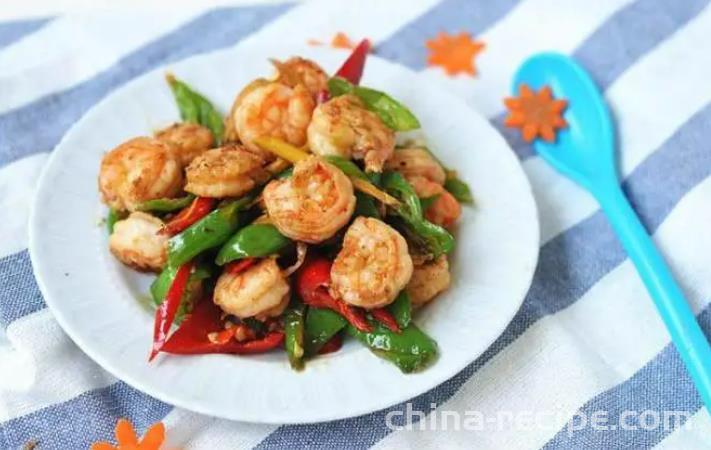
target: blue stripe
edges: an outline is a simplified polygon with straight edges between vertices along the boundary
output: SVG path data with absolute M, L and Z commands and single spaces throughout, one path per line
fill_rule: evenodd
M 521 308 L 505 331 L 479 359 L 444 384 L 412 400 L 414 409 L 428 411 L 431 403 L 441 403 L 452 397 L 473 374 L 494 356 L 524 333 L 531 325 L 544 316 L 555 313 L 571 305 L 604 276 L 625 260 L 625 255 L 602 213 L 598 212 L 543 245 L 532 285 Z M 622 185 L 648 230 L 654 231 L 684 194 L 711 174 L 711 155 L 704 146 L 705 139 L 711 132 L 711 104 L 693 117 L 633 172 Z M 280 427 L 260 444 L 260 448 L 289 443 L 293 446 L 326 445 L 333 442 L 349 442 L 360 448 L 368 447 L 388 434 L 384 419 L 386 413 L 391 410 L 403 410 L 405 405 L 401 404 L 388 410 L 357 418 L 335 422 L 332 426 L 302 425 Z
M 27 415 L 0 424 L 0 437 L 4 435 L 6 441 L 3 449 L 20 449 L 31 440 L 37 440 L 41 449 L 53 450 L 88 449 L 92 443 L 102 440 L 114 442 L 114 428 L 118 418 L 129 418 L 138 433 L 143 434 L 148 426 L 163 419 L 170 411 L 172 407 L 136 390 L 121 381 L 110 386 L 87 392 L 67 402 L 56 404 Z
M 642 422 L 638 414 L 648 410 L 657 413 L 663 418 L 663 411 L 685 412 L 690 415 L 702 408 L 702 402 L 673 344 L 668 344 L 661 352 L 628 380 L 591 399 L 578 411 L 588 417 L 595 411 L 605 411 L 608 424 L 618 426 L 623 411 L 634 411 L 638 415 L 630 416 L 628 412 L 624 418 L 626 427 L 634 427 L 639 429 L 594 430 L 590 427 L 569 430 L 563 429 L 546 444 L 545 449 L 566 449 L 580 447 L 583 443 L 587 448 L 623 449 L 636 449 L 651 448 L 686 421 L 681 419 L 677 424 L 670 420 L 666 423 L 676 426 L 650 428 L 653 422 Z M 711 337 L 711 306 L 707 306 L 697 318 L 707 337 Z
M 39 19 L 24 20 L 5 22 L 0 22 L 0 48 L 4 47 L 35 31 L 36 31 L 52 20 L 52 18 L 37 18 Z
M 6 327 L 10 322 L 44 308 L 45 304 L 34 277 L 28 251 L 25 250 L 15 254 L 0 258 L 0 306 L 0 326 Z
M 494 2 L 486 0 L 444 0 L 432 9 L 402 28 L 389 39 L 376 47 L 376 53 L 380 56 L 407 66 L 414 69 L 421 69 L 425 67 L 427 56 L 427 51 L 423 38 L 434 38 L 439 31 L 459 32 L 468 31 L 475 36 L 480 34 L 492 24 L 499 20 L 517 4 L 520 0 L 498 0 Z
M 574 52 L 573 57 L 585 67 L 596 82 L 601 91 L 606 90 L 623 72 L 634 64 L 641 57 L 671 35 L 699 13 L 708 4 L 710 0 L 691 0 L 675 2 L 669 2 L 665 0 L 641 0 L 627 6 L 616 13 Z M 506 113 L 491 119 L 491 123 L 506 139 L 519 158 L 524 159 L 531 157 L 535 153 L 531 145 L 523 141 L 519 130 L 506 127 L 503 123 Z
M 66 131 L 92 106 L 111 91 L 137 76 L 162 65 L 199 53 L 226 47 L 232 45 L 284 12 L 292 5 L 274 5 L 215 9 L 203 15 L 121 59 L 117 64 L 87 81 L 64 91 L 52 94 L 0 116 L 0 165 L 4 164 L 33 153 L 48 151 L 54 147 Z

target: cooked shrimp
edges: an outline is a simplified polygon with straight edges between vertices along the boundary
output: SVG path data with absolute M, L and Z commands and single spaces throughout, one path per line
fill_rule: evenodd
M 239 145 L 233 144 L 226 146 L 209 150 L 196 157 L 186 169 L 187 183 L 184 190 L 199 196 L 218 198 L 240 196 L 269 178 L 269 174 L 262 166 L 264 161 L 258 156 Z
M 274 159 L 273 155 L 260 149 L 254 142 L 257 137 L 270 136 L 280 138 L 295 146 L 303 146 L 306 142 L 306 130 L 316 103 L 304 85 L 299 84 L 292 88 L 282 83 L 259 81 L 246 86 L 245 91 L 238 96 L 232 109 L 231 116 L 227 121 L 227 126 L 233 128 L 235 134 L 244 145 L 254 152 L 261 154 L 267 160 Z
M 104 155 L 101 163 L 99 177 L 99 187 L 103 202 L 113 208 L 119 210 L 135 210 L 139 203 L 149 200 L 166 197 L 172 197 L 182 190 L 183 181 L 182 166 L 172 145 L 154 138 L 138 137 L 125 142 Z
M 450 227 L 457 221 L 461 214 L 461 206 L 454 196 L 441 185 L 420 176 L 408 177 L 408 180 L 420 198 L 427 198 L 437 196 L 433 203 L 424 211 L 425 218 L 429 221 L 447 228 Z
M 310 243 L 319 243 L 331 237 L 349 221 L 355 207 L 356 200 L 351 182 L 347 176 L 337 168 L 316 156 L 313 156 L 296 164 L 290 178 L 271 181 L 263 190 L 263 197 L 269 217 L 281 233 L 293 239 Z
M 183 166 L 187 166 L 195 157 L 213 147 L 214 141 L 212 132 L 207 128 L 201 125 L 193 123 L 176 123 L 171 126 L 157 132 L 154 136 L 158 139 L 169 143 L 173 145 L 180 159 Z
M 309 146 L 312 152 L 321 155 L 336 155 L 344 157 L 364 160 L 366 170 L 374 172 L 382 172 L 384 162 L 393 154 L 395 140 L 393 131 L 386 126 L 376 114 L 366 109 L 360 99 L 353 95 L 343 95 L 334 98 L 318 106 L 314 111 L 312 119 L 307 131 Z
M 254 317 L 261 319 L 279 316 L 289 303 L 289 285 L 274 258 L 266 258 L 243 272 L 233 274 L 226 271 L 219 277 L 214 292 L 214 302 L 225 312 L 241 318 Z
M 331 267 L 331 295 L 353 305 L 369 309 L 381 307 L 390 304 L 409 281 L 413 270 L 413 265 L 405 239 L 394 229 L 378 219 L 358 217 L 349 228 L 345 235 L 342 248 Z
M 299 57 L 292 57 L 283 62 L 276 60 L 271 61 L 277 70 L 277 76 L 276 81 L 291 87 L 295 87 L 299 84 L 304 85 L 315 100 L 321 91 L 327 90 L 328 75 L 318 64 L 313 61 Z
M 441 165 L 437 162 L 427 150 L 422 148 L 404 148 L 402 149 L 397 149 L 386 163 L 386 169 L 399 172 L 406 178 L 416 176 L 420 176 L 440 185 L 444 184 L 446 179 L 446 175 L 444 170 Z
M 410 280 L 406 287 L 406 291 L 409 295 L 411 302 L 413 306 L 421 306 L 432 300 L 434 297 L 448 288 L 450 284 L 450 278 L 449 265 L 446 256 L 442 255 L 434 261 L 426 262 L 415 266 Z
M 163 221 L 149 214 L 141 212 L 133 212 L 125 219 L 116 222 L 112 233 L 109 239 L 109 249 L 115 257 L 125 264 L 135 269 L 145 271 L 160 271 L 166 263 L 167 255 L 168 236 L 158 233 L 164 225 Z

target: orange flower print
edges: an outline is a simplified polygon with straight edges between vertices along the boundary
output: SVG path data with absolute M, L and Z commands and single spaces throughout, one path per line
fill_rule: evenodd
M 356 45 L 346 34 L 342 32 L 337 32 L 333 37 L 328 45 L 334 48 L 349 49 L 353 49 Z M 324 42 L 314 39 L 310 39 L 306 42 L 310 45 L 315 46 L 320 46 L 325 45 Z
M 163 424 L 159 422 L 151 426 L 140 441 L 131 423 L 125 419 L 119 419 L 115 428 L 115 434 L 117 442 L 116 446 L 112 445 L 107 442 L 97 442 L 91 446 L 91 450 L 159 450 L 165 439 L 165 428 Z
M 427 65 L 432 66 L 439 66 L 443 68 L 447 74 L 451 76 L 461 73 L 465 73 L 473 76 L 478 72 L 474 63 L 475 58 L 485 47 L 484 43 L 473 39 L 469 33 L 463 32 L 456 35 L 451 35 L 441 31 L 435 38 L 426 41 L 426 46 L 429 50 L 429 55 L 427 61 Z
M 545 86 L 535 93 L 527 84 L 521 84 L 518 97 L 507 98 L 503 100 L 510 113 L 505 119 L 504 123 L 507 127 L 520 128 L 523 139 L 527 142 L 532 142 L 537 136 L 548 142 L 555 142 L 557 128 L 558 129 L 567 127 L 567 123 L 562 117 L 562 113 L 567 106 L 567 101 L 563 99 L 553 99 L 550 87 Z

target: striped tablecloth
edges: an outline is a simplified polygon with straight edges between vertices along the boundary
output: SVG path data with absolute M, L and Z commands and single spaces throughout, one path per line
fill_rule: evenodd
M 434 448 L 711 448 L 711 422 L 639 279 L 591 197 L 548 167 L 512 132 L 502 129 L 503 103 L 514 69 L 530 54 L 549 49 L 571 54 L 590 71 L 611 105 L 618 127 L 624 188 L 670 262 L 706 332 L 711 332 L 711 98 L 711 10 L 708 0 L 442 0 L 365 0 L 348 2 L 273 3 L 249 6 L 153 11 L 95 11 L 0 24 L 0 323 L 5 335 L 0 356 L 0 448 L 14 449 L 35 441 L 40 449 L 81 449 L 98 440 L 111 440 L 117 418 L 128 417 L 140 432 L 156 421 L 164 421 L 170 445 L 187 449 L 335 447 Z M 49 152 L 74 122 L 111 91 L 150 69 L 199 53 L 260 40 L 328 40 L 337 32 L 374 41 L 376 54 L 420 72 L 421 76 L 452 89 L 500 129 L 517 153 L 536 193 L 542 228 L 540 263 L 525 302 L 509 327 L 483 356 L 449 381 L 406 404 L 357 418 L 318 425 L 276 426 L 248 424 L 215 419 L 172 407 L 132 388 L 100 369 L 66 337 L 45 305 L 34 280 L 27 250 L 27 216 L 37 178 Z M 426 41 L 440 33 L 468 32 L 487 46 L 476 60 L 479 75 L 448 77 L 440 67 L 428 67 Z M 410 416 L 413 429 L 394 429 Z M 441 422 L 459 416 L 459 430 L 451 420 L 446 430 Z

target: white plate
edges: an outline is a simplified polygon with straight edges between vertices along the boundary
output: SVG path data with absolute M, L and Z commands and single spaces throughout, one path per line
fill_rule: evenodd
M 304 372 L 292 372 L 283 352 L 247 357 L 212 355 L 189 357 L 159 357 L 155 363 L 147 364 L 154 319 L 147 304 L 149 276 L 138 274 L 122 266 L 108 253 L 106 227 L 100 223 L 106 212 L 99 200 L 96 180 L 102 154 L 128 138 L 149 133 L 178 119 L 176 106 L 163 77 L 168 69 L 212 100 L 223 112 L 228 110 L 235 95 L 249 80 L 272 73 L 267 57 L 286 57 L 296 53 L 315 59 L 331 74 L 345 58 L 345 52 L 312 48 L 284 49 L 253 47 L 246 49 L 222 51 L 195 57 L 140 77 L 108 96 L 76 123 L 53 152 L 40 181 L 30 225 L 30 251 L 35 273 L 44 298 L 61 326 L 82 350 L 109 372 L 133 386 L 165 402 L 205 414 L 242 421 L 269 423 L 299 423 L 325 421 L 365 414 L 410 399 L 451 378 L 479 356 L 505 328 L 518 309 L 529 286 L 537 260 L 539 233 L 536 209 L 530 186 L 513 152 L 488 122 L 456 97 L 429 84 L 410 71 L 371 55 L 362 84 L 386 91 L 410 107 L 422 123 L 425 136 L 437 155 L 471 185 L 478 206 L 463 208 L 452 265 L 452 288 L 416 316 L 415 322 L 438 342 L 441 355 L 434 365 L 419 374 L 405 375 L 355 342 L 349 342 L 341 352 L 309 362 Z

